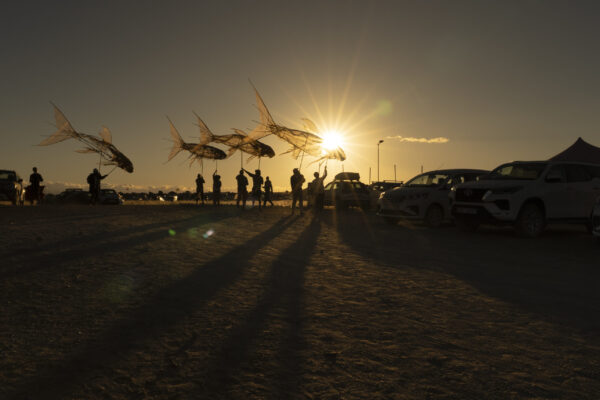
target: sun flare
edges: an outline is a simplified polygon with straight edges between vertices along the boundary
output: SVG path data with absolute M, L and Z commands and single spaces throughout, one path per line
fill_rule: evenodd
M 323 134 L 323 138 L 322 147 L 327 150 L 332 150 L 338 147 L 342 147 L 344 143 L 343 135 L 336 131 L 328 131 Z

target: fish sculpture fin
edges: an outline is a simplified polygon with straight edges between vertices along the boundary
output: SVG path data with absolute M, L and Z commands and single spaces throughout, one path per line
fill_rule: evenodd
M 54 144 L 74 137 L 73 135 L 68 132 L 58 131 L 48 137 L 38 144 L 40 146 L 44 146 Z
M 103 141 L 108 142 L 106 143 L 112 144 L 112 135 L 109 129 L 105 126 L 103 126 L 101 131 L 99 134 Z
M 249 157 L 248 157 L 246 161 L 248 163 L 252 160 L 256 158 L 258 156 L 253 155 Z
M 303 118 L 301 119 L 303 122 L 304 128 L 309 132 L 313 133 L 317 133 L 319 132 L 317 127 L 314 123 L 314 122 L 307 118 Z
M 171 120 L 167 117 L 170 127 L 170 133 L 172 137 L 173 141 L 173 146 L 169 155 L 167 161 L 169 161 L 173 158 L 182 150 L 183 150 L 183 144 L 184 142 L 177 130 L 174 126 Z
M 194 112 L 195 117 L 196 116 L 197 120 L 197 124 L 199 128 L 200 132 L 200 140 L 199 144 L 201 145 L 205 145 L 210 143 L 215 140 L 214 139 L 214 135 L 207 126 L 201 118 Z

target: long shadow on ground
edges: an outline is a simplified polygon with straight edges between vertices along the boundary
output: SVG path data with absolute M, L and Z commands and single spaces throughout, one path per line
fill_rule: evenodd
M 43 367 L 36 375 L 28 379 L 8 397 L 12 399 L 33 398 L 55 399 L 64 398 L 76 387 L 80 385 L 93 373 L 109 367 L 113 363 L 145 342 L 148 338 L 153 337 L 195 311 L 224 287 L 236 281 L 248 266 L 248 261 L 255 252 L 284 231 L 294 222 L 296 218 L 284 217 L 277 221 L 268 229 L 258 234 L 242 244 L 230 250 L 227 254 L 201 266 L 190 275 L 164 288 L 131 314 L 117 322 L 96 339 L 90 341 L 64 360 Z
M 102 242 L 113 240 L 117 240 L 124 236 L 160 228 L 168 229 L 175 225 L 191 221 L 192 223 L 205 221 L 212 222 L 225 218 L 231 217 L 238 214 L 237 210 L 224 208 L 217 210 L 211 210 L 211 213 L 202 212 L 197 215 L 140 225 L 126 227 L 119 229 L 113 229 L 109 231 L 83 235 L 78 232 L 77 224 L 73 223 L 72 229 L 64 232 L 62 240 L 45 244 L 41 244 L 32 242 L 26 242 L 21 244 L 16 248 L 6 251 L 4 254 L 0 253 L 0 256 L 4 258 L 11 257 L 28 257 L 32 251 L 37 253 L 50 250 L 68 251 L 69 248 L 78 248 L 88 245 L 97 245 Z M 117 214 L 105 214 L 95 216 L 87 214 L 77 216 L 75 221 L 71 221 L 70 217 L 61 218 L 60 221 L 69 223 L 68 225 L 79 220 L 89 220 L 97 217 L 100 219 L 111 219 L 130 214 L 124 212 Z
M 582 233 L 554 230 L 537 239 L 518 238 L 510 231 L 497 230 L 472 233 L 464 233 L 453 227 L 429 229 L 423 227 L 387 226 L 376 216 L 351 211 L 339 215 L 331 213 L 325 215 L 326 222 L 337 230 L 339 237 L 352 249 L 381 267 L 404 267 L 434 270 L 450 274 L 491 296 L 542 316 L 550 316 L 584 331 L 595 332 L 600 330 L 600 271 L 598 260 L 600 248 Z
M 109 232 L 84 236 L 79 238 L 71 238 L 66 241 L 66 249 L 61 249 L 61 244 L 53 244 L 41 249 L 36 249 L 34 254 L 22 251 L 18 251 L 20 256 L 9 263 L 0 272 L 0 280 L 42 269 L 56 269 L 64 263 L 70 263 L 75 259 L 84 259 L 102 254 L 109 255 L 113 253 L 117 254 L 127 248 L 163 239 L 168 235 L 168 229 L 183 230 L 196 227 L 203 224 L 215 222 L 237 215 L 232 213 L 218 213 L 216 214 L 203 214 L 188 218 L 171 221 L 160 222 L 137 226 Z M 43 254 L 43 250 L 47 251 L 56 250 L 49 254 Z
M 270 397 L 280 399 L 289 398 L 291 393 L 296 393 L 301 373 L 301 360 L 300 353 L 304 346 L 302 331 L 302 322 L 304 310 L 304 287 L 306 267 L 317 243 L 321 227 L 320 221 L 314 218 L 292 245 L 285 249 L 271 265 L 266 284 L 266 293 L 256 306 L 249 314 L 245 322 L 238 326 L 224 343 L 219 351 L 207 368 L 207 385 L 197 394 L 198 398 L 231 398 L 228 392 L 241 373 L 240 366 L 252 357 L 251 353 L 256 350 L 253 346 L 259 335 L 263 331 L 272 312 L 276 309 L 285 308 L 287 312 L 285 322 L 287 329 L 281 337 L 283 346 L 278 355 L 279 368 L 273 372 L 273 381 L 269 387 L 274 387 L 277 393 L 272 393 Z

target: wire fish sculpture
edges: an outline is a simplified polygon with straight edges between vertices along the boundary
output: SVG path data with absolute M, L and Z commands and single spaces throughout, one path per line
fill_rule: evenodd
M 173 146 L 169 155 L 167 162 L 174 158 L 177 154 L 183 150 L 187 150 L 190 154 L 189 158 L 191 159 L 190 166 L 196 161 L 201 164 L 203 159 L 210 159 L 219 160 L 227 158 L 227 156 L 225 152 L 215 147 L 200 143 L 188 143 L 184 141 L 172 122 L 167 116 L 170 126 L 170 131 L 173 141 Z
M 261 158 L 266 157 L 272 158 L 275 154 L 273 149 L 269 146 L 257 140 L 250 138 L 244 131 L 237 129 L 233 129 L 234 134 L 222 135 L 217 135 L 213 134 L 201 118 L 195 113 L 194 113 L 197 118 L 197 124 L 200 130 L 200 144 L 207 144 L 213 142 L 224 144 L 230 147 L 227 153 L 227 157 L 230 157 L 237 149 L 251 155 L 246 162 L 248 162 L 257 157 Z
M 97 153 L 103 161 L 102 164 L 107 166 L 114 165 L 132 174 L 134 168 L 132 162 L 112 144 L 112 134 L 104 125 L 98 137 L 80 132 L 76 131 L 64 114 L 56 105 L 52 104 L 54 108 L 54 113 L 56 125 L 58 131 L 53 134 L 41 142 L 38 146 L 45 146 L 61 142 L 68 139 L 74 139 L 84 144 L 84 148 L 76 151 L 80 153 Z
M 270 134 L 277 136 L 292 145 L 290 149 L 282 154 L 290 153 L 296 160 L 302 152 L 318 158 L 315 162 L 328 159 L 335 159 L 343 162 L 346 158 L 345 152 L 339 146 L 333 149 L 325 149 L 323 146 L 323 139 L 315 133 L 296 129 L 292 129 L 275 123 L 263 100 L 255 87 L 253 86 L 255 93 L 260 119 L 259 125 L 251 132 L 247 135 L 252 139 L 257 140 Z M 311 121 L 307 119 L 303 119 L 305 125 L 317 131 L 315 124 Z

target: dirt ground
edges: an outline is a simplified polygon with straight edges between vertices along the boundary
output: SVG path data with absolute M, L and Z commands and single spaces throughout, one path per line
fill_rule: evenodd
M 449 226 L 434 230 L 413 224 L 386 225 L 374 215 L 352 210 L 338 214 L 327 209 L 320 218 L 293 216 L 284 208 L 239 211 L 235 207 L 203 208 L 190 205 L 131 205 L 123 206 L 76 206 L 0 207 L 0 399 L 575 399 L 598 399 L 600 390 L 600 245 L 578 227 L 554 228 L 538 239 L 520 239 L 507 229 L 488 228 L 471 235 Z

